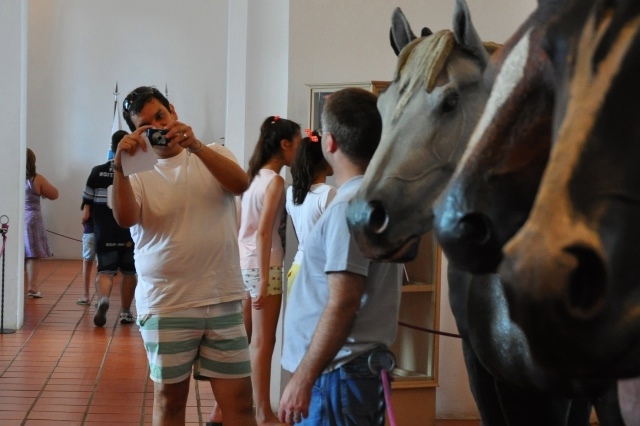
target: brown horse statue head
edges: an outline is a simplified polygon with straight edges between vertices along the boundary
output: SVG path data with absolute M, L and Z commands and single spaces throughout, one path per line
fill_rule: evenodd
M 526 24 L 494 55 L 485 77 L 493 82 L 491 94 L 479 123 L 453 176 L 434 206 L 434 230 L 438 241 L 452 264 L 461 269 L 474 273 L 493 273 L 502 259 L 502 247 L 524 223 L 532 206 L 550 150 L 555 89 L 551 62 L 544 48 L 543 40 L 549 25 L 565 5 L 566 1 L 541 2 Z
M 640 233 L 640 167 L 634 163 L 640 156 L 640 120 L 636 118 L 640 104 L 640 2 L 633 0 L 607 1 L 575 1 L 573 8 L 559 18 L 547 35 L 547 50 L 553 64 L 556 86 L 552 150 L 532 210 L 525 224 L 504 249 L 505 258 L 499 270 L 510 296 L 512 315 L 526 333 L 534 356 L 546 367 L 575 376 L 615 378 L 640 375 L 640 270 L 638 261 Z

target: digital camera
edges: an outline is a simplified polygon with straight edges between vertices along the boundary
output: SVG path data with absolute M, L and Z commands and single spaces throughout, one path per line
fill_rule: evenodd
M 169 130 L 163 129 L 150 128 L 146 130 L 146 135 L 151 145 L 156 146 L 167 146 L 168 142 L 165 136 L 168 131 Z

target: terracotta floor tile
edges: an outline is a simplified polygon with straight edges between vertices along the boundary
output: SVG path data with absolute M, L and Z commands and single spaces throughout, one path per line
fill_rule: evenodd
M 123 407 L 134 407 L 138 408 L 142 407 L 143 403 L 143 398 L 125 399 L 119 399 L 112 397 L 99 397 L 93 399 L 91 406 L 92 409 L 99 407 L 107 407 L 108 410 L 117 405 Z M 97 408 L 101 411 L 98 412 L 106 412 L 101 408 Z
M 62 385 L 48 384 L 45 388 L 46 391 L 63 393 L 68 392 L 91 392 L 95 386 L 93 384 L 85 385 L 76 385 L 72 384 Z
M 57 385 L 67 385 L 74 386 L 72 385 L 83 386 L 94 386 L 96 378 L 94 372 L 93 376 L 87 375 L 81 378 L 77 377 L 60 377 L 60 375 L 51 377 L 48 382 L 48 386 Z
M 112 403 L 110 406 L 106 406 L 92 405 L 89 412 L 91 414 L 103 414 L 108 415 L 109 413 L 113 413 L 133 415 L 136 417 L 140 417 L 141 412 L 142 408 L 139 402 L 139 404 L 135 406 L 116 404 Z
M 0 411 L 13 411 L 17 412 L 26 413 L 31 407 L 35 399 L 20 399 L 14 402 L 10 403 L 6 401 L 8 399 L 3 398 L 0 402 Z
M 66 402 L 63 404 L 50 403 L 52 402 L 47 399 L 40 399 L 33 408 L 33 412 L 62 412 L 83 413 L 87 410 L 85 405 L 71 405 Z
M 124 326 L 116 322 L 120 303 L 118 290 L 113 292 L 106 326 L 98 328 L 93 325 L 94 306 L 85 307 L 74 304 L 82 292 L 81 275 L 82 261 L 48 260 L 42 263 L 40 272 L 42 299 L 25 299 L 25 324 L 13 334 L 0 334 L 0 426 L 56 426 L 60 425 L 101 426 L 113 425 L 140 426 L 151 424 L 153 397 L 153 383 L 148 376 L 148 365 L 138 327 L 134 325 Z M 188 425 L 199 425 L 200 419 L 207 421 L 213 403 L 212 392 L 208 385 L 191 381 L 186 418 Z M 479 422 L 459 423 L 445 423 L 438 421 L 437 426 L 477 426 Z
M 45 378 L 33 377 L 13 377 L 9 376 L 5 377 L 4 374 L 0 379 L 0 388 L 10 388 L 15 389 L 15 385 L 38 385 L 39 390 L 45 382 Z
M 28 419 L 33 420 L 63 421 L 76 424 L 81 424 L 84 417 L 84 412 L 57 411 L 36 411 L 34 410 L 29 413 Z
M 27 398 L 36 398 L 40 392 L 36 391 L 22 391 L 18 390 L 16 391 L 9 389 L 0 388 L 0 400 L 2 400 L 6 397 L 10 398 L 12 397 Z
M 14 420 L 23 419 L 25 414 L 24 412 L 20 411 L 0 411 L 0 421 L 4 422 L 4 420 Z
M 45 396 L 44 394 L 39 398 L 39 402 L 44 404 L 53 405 L 58 405 L 64 407 L 70 407 L 79 406 L 86 407 L 90 400 L 90 395 L 83 398 L 68 398 L 56 393 L 55 396 Z
M 140 416 L 139 414 L 135 416 L 131 414 L 123 413 L 114 413 L 106 415 L 104 414 L 91 413 L 87 415 L 86 421 L 103 421 L 107 420 L 115 424 L 120 424 L 128 422 L 130 423 L 139 422 Z
M 20 425 L 27 415 L 24 425 L 135 425 L 139 426 L 150 422 L 153 397 L 153 384 L 148 377 L 148 365 L 138 327 L 134 325 L 124 326 L 116 322 L 120 300 L 115 291 L 111 298 L 112 306 L 108 313 L 106 326 L 99 328 L 93 325 L 94 306 L 79 306 L 74 303 L 81 296 L 81 261 L 53 261 L 42 262 L 40 271 L 42 298 L 25 300 L 25 322 L 22 329 L 13 334 L 0 335 L 0 425 L 5 426 Z M 189 420 L 201 417 L 196 404 L 188 408 Z
M 88 400 L 91 396 L 91 392 L 61 392 L 49 390 L 42 390 L 44 391 L 40 394 L 40 398 L 57 397 L 61 397 L 69 399 L 67 400 L 78 399 L 82 399 L 86 398 Z
M 101 366 L 99 365 L 85 366 L 87 365 L 79 365 L 75 368 L 69 369 L 62 368 L 58 366 L 51 375 L 51 379 L 55 379 L 66 378 L 70 379 L 79 378 L 81 379 L 86 378 L 95 378 L 99 371 Z

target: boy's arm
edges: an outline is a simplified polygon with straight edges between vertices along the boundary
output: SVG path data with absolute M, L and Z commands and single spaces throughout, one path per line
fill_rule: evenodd
M 83 224 L 85 224 L 88 220 L 90 216 L 90 208 L 91 208 L 89 204 L 84 204 L 83 206 L 83 210 L 81 222 Z
M 294 373 L 282 396 L 278 413 L 281 422 L 288 422 L 287 415 L 307 416 L 313 383 L 333 359 L 343 345 L 351 329 L 356 313 L 360 306 L 361 298 L 364 291 L 365 277 L 361 275 L 349 272 L 327 273 L 329 286 L 329 301 L 323 312 L 308 349 L 300 364 Z

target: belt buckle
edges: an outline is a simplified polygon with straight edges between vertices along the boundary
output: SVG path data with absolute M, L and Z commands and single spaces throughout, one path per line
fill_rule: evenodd
M 368 357 L 368 366 L 371 372 L 377 375 L 383 370 L 390 372 L 394 369 L 396 364 L 396 360 L 395 355 L 391 351 L 386 348 L 377 348 L 370 353 Z

